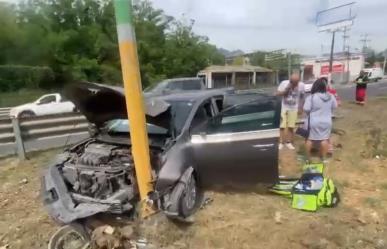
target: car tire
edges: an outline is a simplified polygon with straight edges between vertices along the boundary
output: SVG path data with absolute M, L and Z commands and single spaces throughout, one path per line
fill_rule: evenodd
M 188 178 L 186 183 L 180 182 L 175 186 L 174 193 L 178 195 L 177 201 L 178 207 L 178 217 L 184 219 L 185 219 L 193 215 L 200 207 L 202 203 L 204 195 L 204 192 L 198 187 L 198 183 L 196 178 L 193 173 Z
M 90 237 L 85 228 L 80 224 L 76 223 L 71 223 L 73 224 L 63 226 L 52 235 L 49 241 L 48 245 L 48 249 L 57 249 L 68 248 L 64 246 L 66 242 L 70 242 L 65 240 L 67 239 L 66 238 L 71 236 L 71 240 L 76 240 L 76 242 L 72 241 L 71 244 L 73 247 L 73 243 L 77 243 L 78 246 L 75 248 L 90 248 Z
M 36 116 L 34 112 L 30 111 L 23 111 L 17 116 L 20 118 L 30 118 Z

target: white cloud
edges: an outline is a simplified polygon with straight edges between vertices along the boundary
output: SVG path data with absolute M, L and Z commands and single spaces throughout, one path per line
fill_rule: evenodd
M 324 52 L 328 51 L 331 38 L 330 34 L 318 33 L 314 20 L 317 11 L 327 6 L 331 7 L 350 2 L 343 0 L 291 0 L 213 0 L 152 0 L 155 6 L 162 9 L 168 14 L 178 18 L 184 17 L 196 20 L 194 30 L 199 34 L 208 36 L 211 42 L 218 46 L 230 49 L 242 49 L 246 51 L 250 51 L 262 49 L 267 50 L 285 48 L 296 50 L 303 53 L 320 53 L 322 45 L 326 48 Z M 359 41 L 361 33 L 369 33 L 372 40 L 370 45 L 378 50 L 387 49 L 387 30 L 385 26 L 387 19 L 385 12 L 387 8 L 387 0 L 357 0 L 357 18 L 351 32 L 351 47 L 356 48 L 362 47 Z M 342 46 L 342 35 L 338 33 L 336 51 L 340 50 Z
M 323 45 L 324 52 L 328 52 L 331 38 L 330 34 L 318 33 L 314 22 L 317 11 L 329 7 L 333 7 L 353 1 L 351 0 L 151 0 L 155 7 L 163 9 L 169 15 L 179 18 L 195 19 L 194 29 L 197 34 L 208 36 L 211 42 L 227 49 L 241 49 L 246 51 L 263 50 L 270 50 L 285 48 L 304 53 L 320 53 Z M 387 48 L 387 31 L 386 27 L 387 21 L 387 0 L 356 0 L 357 17 L 350 33 L 350 47 L 355 48 L 361 48 L 360 34 L 368 33 L 371 40 L 369 45 L 377 50 L 383 50 Z M 342 47 L 342 34 L 338 33 L 336 51 L 340 51 Z M 6 0 L 12 2 L 16 2 L 19 0 Z

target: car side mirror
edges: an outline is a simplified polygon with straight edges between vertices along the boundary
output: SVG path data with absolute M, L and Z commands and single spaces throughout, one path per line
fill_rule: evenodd
M 97 126 L 93 124 L 89 124 L 88 129 L 89 135 L 92 137 L 96 136 L 99 132 L 99 130 Z

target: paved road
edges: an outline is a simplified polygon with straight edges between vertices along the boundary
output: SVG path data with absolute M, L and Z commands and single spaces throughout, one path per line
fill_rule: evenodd
M 368 97 L 372 97 L 384 95 L 387 95 L 387 78 L 383 80 L 376 83 L 369 83 L 367 87 L 367 93 Z M 346 86 L 341 88 L 337 88 L 338 95 L 339 95 L 342 100 L 346 100 L 348 101 L 355 100 L 355 84 L 350 85 L 352 86 Z

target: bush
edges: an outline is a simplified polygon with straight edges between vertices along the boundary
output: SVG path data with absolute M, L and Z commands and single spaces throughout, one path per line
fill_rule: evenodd
M 48 67 L 35 67 L 31 66 L 11 65 L 0 65 L 0 91 L 15 91 L 24 88 L 31 89 L 46 88 L 50 88 L 54 86 L 55 82 L 55 77 L 54 73 L 52 69 Z

